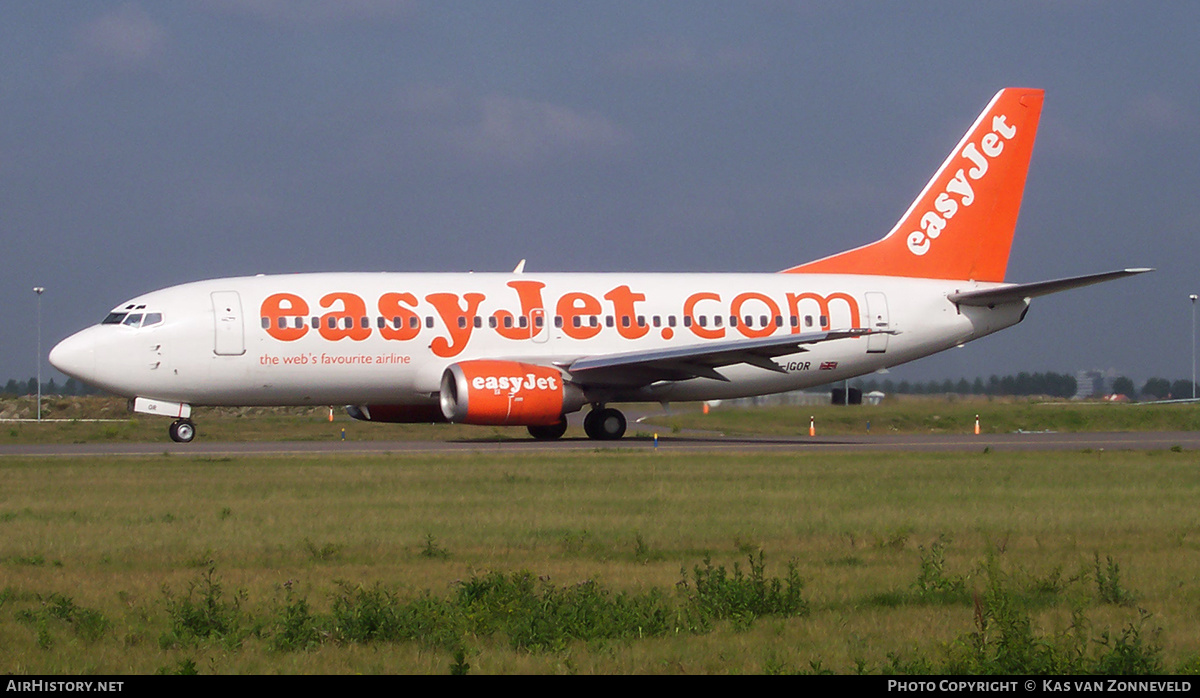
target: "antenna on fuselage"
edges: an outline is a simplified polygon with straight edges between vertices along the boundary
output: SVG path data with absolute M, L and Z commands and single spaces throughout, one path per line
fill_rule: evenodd
M 523 274 L 526 261 L 523 257 L 519 262 L 514 269 L 512 273 L 515 274 Z

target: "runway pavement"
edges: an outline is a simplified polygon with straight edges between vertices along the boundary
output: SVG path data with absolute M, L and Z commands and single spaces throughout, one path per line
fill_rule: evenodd
M 863 435 L 840 437 L 741 437 L 661 435 L 657 441 L 647 437 L 628 438 L 613 442 L 594 441 L 584 438 L 567 438 L 551 442 L 517 439 L 512 440 L 398 441 L 209 442 L 198 440 L 188 445 L 168 442 L 61 444 L 0 445 L 0 456 L 36 456 L 53 457 L 76 456 L 200 455 L 205 456 L 264 455 L 307 455 L 333 453 L 383 453 L 406 454 L 435 453 L 548 453 L 582 450 L 712 452 L 790 452 L 803 453 L 871 451 L 975 451 L 987 448 L 995 451 L 1116 450 L 1163 450 L 1178 446 L 1186 450 L 1200 450 L 1200 432 L 1046 433 L 1048 432 L 981 435 Z

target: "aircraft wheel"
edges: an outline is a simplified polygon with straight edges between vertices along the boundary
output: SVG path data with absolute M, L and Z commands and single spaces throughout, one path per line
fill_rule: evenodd
M 169 428 L 169 433 L 170 437 L 174 442 L 181 443 L 189 443 L 194 439 L 196 432 L 195 425 L 191 420 L 185 419 L 179 419 L 172 423 Z
M 627 424 L 625 417 L 619 410 L 608 408 L 598 408 L 591 411 L 585 418 L 585 431 L 589 437 L 595 440 L 616 440 L 622 438 L 625 433 Z
M 586 434 L 590 439 L 597 440 L 602 438 L 599 433 L 597 423 L 599 415 L 603 410 L 600 408 L 592 408 L 585 416 L 583 425 Z
M 531 425 L 526 428 L 532 437 L 538 440 L 555 440 L 560 438 L 565 434 L 568 425 L 566 417 L 562 415 L 559 422 L 551 425 Z

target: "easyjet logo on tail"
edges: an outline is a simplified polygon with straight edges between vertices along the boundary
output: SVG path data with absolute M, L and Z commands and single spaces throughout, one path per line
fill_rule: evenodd
M 1008 261 L 1043 102 L 1043 90 L 1008 87 L 997 94 L 966 132 L 900 219 L 884 237 L 869 244 L 784 270 L 789 273 L 858 274 L 922 278 L 987 281 L 1003 281 Z
M 1007 117 L 1003 114 L 992 117 L 992 130 L 984 134 L 978 144 L 968 141 L 959 155 L 970 162 L 971 168 L 959 168 L 953 177 L 947 183 L 944 189 L 933 201 L 933 210 L 926 211 L 919 220 L 920 230 L 911 232 L 907 238 L 907 248 L 915 255 L 922 256 L 929 252 L 932 242 L 940 236 L 949 221 L 957 214 L 961 207 L 970 206 L 976 198 L 971 182 L 980 180 L 988 174 L 989 161 L 999 156 L 1004 150 L 1005 142 L 1011 140 L 1017 133 L 1017 128 L 1007 123 Z

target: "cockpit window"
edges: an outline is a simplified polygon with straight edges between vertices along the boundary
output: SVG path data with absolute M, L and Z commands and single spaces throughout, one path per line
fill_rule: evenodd
M 159 312 L 138 313 L 116 312 L 112 312 L 103 320 L 101 324 L 117 324 L 135 328 L 142 327 L 148 327 L 163 323 L 163 314 Z

